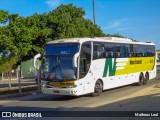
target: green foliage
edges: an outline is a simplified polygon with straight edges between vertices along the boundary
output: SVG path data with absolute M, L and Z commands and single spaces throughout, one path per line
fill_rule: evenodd
M 2 24 L 6 24 L 6 23 L 8 20 L 8 16 L 9 16 L 8 12 L 1 10 L 0 11 L 0 23 Z
M 49 27 L 53 30 L 51 38 L 53 39 L 68 38 L 84 37 L 105 36 L 105 35 L 102 31 L 98 26 L 93 24 L 91 21 L 84 18 L 85 12 L 82 8 L 78 8 L 74 6 L 72 5 L 74 4 L 70 4 L 68 5 L 62 5 L 60 6 L 56 9 L 48 13 L 48 27 Z
M 5 72 L 7 73 L 11 71 L 14 66 L 17 62 L 17 61 L 16 57 L 7 58 L 5 57 L 1 57 L 0 60 L 0 67 L 1 65 L 0 69 L 0 73 Z
M 117 33 L 118 34 L 107 34 L 106 37 L 116 37 L 123 38 L 125 37 L 121 35 Z
M 49 41 L 57 39 L 66 38 L 84 37 L 105 36 L 105 35 L 102 31 L 98 26 L 93 24 L 90 20 L 84 18 L 85 12 L 82 8 L 78 8 L 72 4 L 68 4 L 70 5 L 61 5 L 54 10 L 48 13 L 40 14 L 35 13 L 34 15 L 25 18 L 21 17 L 17 14 L 8 14 L 8 12 L 2 11 L 0 11 L 0 13 L 1 17 L 0 22 L 4 23 L 8 22 L 8 25 L 0 27 L 0 53 L 4 53 L 11 52 L 12 55 L 14 55 L 18 56 L 19 60 L 22 61 L 32 58 L 35 54 L 44 52 L 43 49 L 45 44 Z

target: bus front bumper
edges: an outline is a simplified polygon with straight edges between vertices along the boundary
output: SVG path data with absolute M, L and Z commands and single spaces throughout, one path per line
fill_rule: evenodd
M 76 88 L 53 88 L 41 87 L 42 93 L 46 94 L 50 94 L 63 95 L 77 96 L 81 95 L 78 93 L 78 89 Z

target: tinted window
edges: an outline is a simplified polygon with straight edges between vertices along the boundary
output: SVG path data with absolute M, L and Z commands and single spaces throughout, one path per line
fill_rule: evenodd
M 46 55 L 53 54 L 73 54 L 77 53 L 79 48 L 78 44 L 72 43 L 74 44 L 50 44 L 46 45 L 45 50 L 46 54 L 45 52 Z
M 128 44 L 114 43 L 109 43 L 99 42 L 95 42 L 94 45 L 93 59 L 108 58 L 119 58 L 128 57 L 129 55 L 130 50 L 130 46 Z
M 83 43 L 81 47 L 80 60 L 79 75 L 80 78 L 83 78 L 87 73 L 89 69 L 91 61 L 91 42 L 86 42 L 84 43 Z
M 155 56 L 155 46 L 151 46 L 151 55 L 154 56 Z
M 146 49 L 147 52 L 147 56 L 154 56 L 155 54 L 155 47 L 153 46 L 146 46 L 147 51 Z
M 98 42 L 94 42 L 94 48 L 93 55 L 93 59 L 108 58 L 117 58 L 134 57 L 139 57 L 154 56 L 155 54 L 155 46 L 147 45 L 131 44 L 115 43 Z
M 100 42 L 94 42 L 93 47 L 93 59 L 98 59 L 106 57 L 105 56 L 106 50 L 104 44 Z
M 113 56 L 113 54 L 114 44 L 110 43 L 105 43 L 104 42 L 106 51 L 105 56 L 107 58 L 112 58 Z
M 142 56 L 144 57 L 148 56 L 147 55 L 146 49 L 147 49 L 146 45 L 142 45 L 141 48 L 142 52 Z
M 133 57 L 148 57 L 156 55 L 155 54 L 155 46 L 145 45 L 133 45 Z
M 113 57 L 115 58 L 119 58 L 120 56 L 120 51 L 121 47 L 120 44 L 115 44 L 114 48 L 113 49 Z
M 133 56 L 135 57 L 139 57 L 143 55 L 140 54 L 142 54 L 141 45 L 133 45 L 133 54 L 134 52 Z

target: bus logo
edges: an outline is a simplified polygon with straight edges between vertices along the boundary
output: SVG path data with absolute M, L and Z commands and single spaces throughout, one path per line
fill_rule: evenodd
M 114 76 L 116 71 L 116 58 L 106 58 L 105 64 L 104 68 L 103 77 L 106 77 L 108 72 L 110 73 L 107 75 L 111 76 Z

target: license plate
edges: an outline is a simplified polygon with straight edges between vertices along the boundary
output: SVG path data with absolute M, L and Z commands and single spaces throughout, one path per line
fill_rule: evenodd
M 54 89 L 53 93 L 61 93 L 59 91 L 55 90 Z

